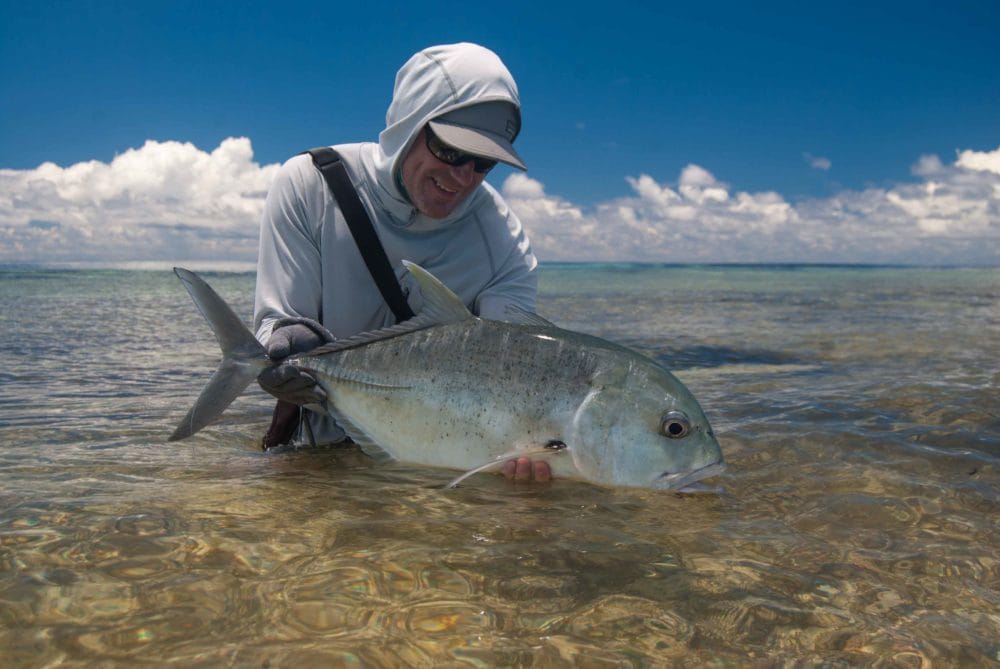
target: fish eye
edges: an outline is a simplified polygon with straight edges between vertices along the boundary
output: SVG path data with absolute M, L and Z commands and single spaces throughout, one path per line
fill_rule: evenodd
M 684 413 L 677 411 L 672 411 L 665 414 L 661 421 L 661 432 L 667 437 L 673 439 L 683 438 L 689 434 L 691 427 L 689 419 Z

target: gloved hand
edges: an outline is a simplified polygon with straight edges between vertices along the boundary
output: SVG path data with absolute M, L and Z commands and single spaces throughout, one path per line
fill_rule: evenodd
M 276 362 L 295 354 L 309 351 L 323 344 L 334 341 L 334 336 L 318 322 L 305 318 L 286 318 L 276 321 L 266 348 L 268 356 Z M 280 364 L 263 371 L 258 378 L 258 383 L 266 391 L 281 400 L 300 405 L 315 403 L 324 404 L 326 400 L 326 393 L 317 383 L 314 377 L 290 364 Z
M 280 364 L 267 369 L 258 376 L 258 383 L 264 390 L 278 399 L 297 405 L 316 404 L 324 405 L 326 398 L 326 393 L 317 383 L 314 377 L 290 364 Z

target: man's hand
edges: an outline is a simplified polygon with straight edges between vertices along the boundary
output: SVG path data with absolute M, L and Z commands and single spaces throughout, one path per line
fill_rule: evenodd
M 279 399 L 296 405 L 317 404 L 323 405 L 326 400 L 326 393 L 311 375 L 289 364 L 281 364 L 267 369 L 258 376 L 258 383 L 266 392 Z
M 546 482 L 551 480 L 551 470 L 547 461 L 543 460 L 533 461 L 526 457 L 519 458 L 506 461 L 502 470 L 504 475 L 508 480 L 523 481 L 533 480 L 539 482 Z
M 334 341 L 334 336 L 320 324 L 313 320 L 304 318 L 277 320 L 266 348 L 268 357 L 277 362 L 295 354 L 309 351 L 323 344 Z M 264 390 L 281 400 L 299 405 L 310 404 L 324 404 L 326 400 L 326 393 L 317 383 L 314 377 L 292 365 L 280 364 L 265 370 L 258 378 L 258 383 Z
M 279 361 L 291 355 L 309 351 L 323 344 L 333 342 L 333 335 L 317 322 L 310 319 L 295 319 L 288 318 L 278 320 L 275 325 L 266 347 L 268 357 L 275 361 Z

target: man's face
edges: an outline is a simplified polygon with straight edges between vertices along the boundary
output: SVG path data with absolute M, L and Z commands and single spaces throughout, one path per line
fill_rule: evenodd
M 425 134 L 426 130 L 421 130 L 420 134 L 412 145 L 403 161 L 401 171 L 403 182 L 413 204 L 419 211 L 430 218 L 439 219 L 447 217 L 485 179 L 485 174 L 474 172 L 474 163 L 470 161 L 458 166 L 448 165 L 434 156 L 427 147 Z

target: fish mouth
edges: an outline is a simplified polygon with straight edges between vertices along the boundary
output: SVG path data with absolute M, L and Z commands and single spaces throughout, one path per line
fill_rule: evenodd
M 692 471 L 677 473 L 665 472 L 654 480 L 652 486 L 657 489 L 685 492 L 687 487 L 692 486 L 690 492 L 701 492 L 700 488 L 691 485 L 703 479 L 718 475 L 726 469 L 726 465 L 720 461 Z

